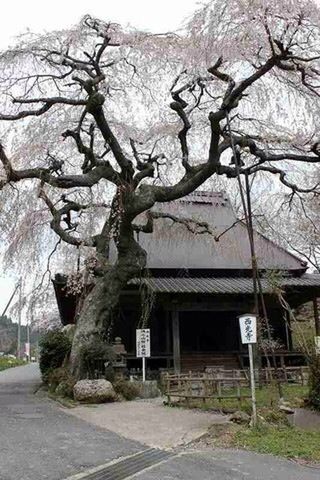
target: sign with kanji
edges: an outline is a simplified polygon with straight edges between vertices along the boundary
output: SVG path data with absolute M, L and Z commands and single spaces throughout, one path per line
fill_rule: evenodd
M 241 340 L 243 344 L 252 344 L 257 342 L 256 325 L 256 315 L 252 314 L 244 314 L 246 315 L 242 315 L 239 317 L 241 336 Z
M 29 357 L 30 355 L 30 343 L 28 342 L 26 343 L 25 344 L 25 355 Z
M 320 336 L 316 336 L 314 337 L 315 339 L 315 345 L 316 355 L 320 355 Z
M 151 353 L 150 344 L 150 329 L 137 329 L 136 332 L 136 353 L 137 357 L 141 358 L 146 357 L 150 357 Z

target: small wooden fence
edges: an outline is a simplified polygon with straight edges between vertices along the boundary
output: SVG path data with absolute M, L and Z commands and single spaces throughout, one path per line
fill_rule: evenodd
M 258 383 L 264 385 L 268 384 L 273 383 L 278 379 L 281 383 L 286 384 L 292 384 L 304 386 L 308 385 L 309 375 L 309 367 L 303 366 L 297 367 L 280 367 L 276 369 L 274 368 L 266 368 L 256 371 L 256 376 Z
M 208 367 L 205 372 L 191 372 L 179 375 L 167 373 L 162 373 L 162 384 L 169 403 L 176 399 L 184 399 L 187 403 L 191 400 L 201 400 L 205 403 L 207 400 L 214 399 L 220 401 L 223 399 L 232 399 L 236 400 L 240 403 L 245 399 L 250 398 L 250 376 L 248 370 L 231 370 L 217 369 Z M 276 369 L 271 368 L 256 370 L 255 375 L 258 386 L 272 384 L 277 378 L 284 384 L 306 385 L 308 381 L 308 367 L 285 367 Z

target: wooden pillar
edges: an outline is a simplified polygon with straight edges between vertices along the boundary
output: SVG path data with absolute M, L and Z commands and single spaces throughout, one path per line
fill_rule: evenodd
M 320 336 L 320 325 L 319 310 L 317 300 L 317 298 L 314 298 L 313 300 L 314 318 L 315 322 L 315 326 L 316 336 Z
M 170 312 L 167 310 L 165 310 L 165 352 L 167 356 L 171 353 L 170 352 L 172 353 L 171 343 L 171 339 L 170 318 Z M 169 357 L 167 357 L 166 364 L 168 370 L 170 368 L 170 364 L 171 362 Z
M 292 335 L 291 326 L 291 322 L 290 315 L 288 311 L 285 311 L 285 324 L 286 342 L 286 346 L 288 351 L 292 351 L 293 349 Z
M 180 334 L 179 315 L 179 311 L 175 309 L 172 312 L 172 320 L 173 342 L 173 349 L 174 369 L 174 373 L 176 374 L 180 374 L 181 372 L 181 368 L 180 347 Z

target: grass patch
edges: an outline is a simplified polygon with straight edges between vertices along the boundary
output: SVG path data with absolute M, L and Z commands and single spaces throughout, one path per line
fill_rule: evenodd
M 251 413 L 251 398 L 244 399 L 240 402 L 235 398 L 233 399 L 209 399 L 204 402 L 199 399 L 188 400 L 189 402 L 180 401 L 179 404 L 193 408 L 200 408 L 204 410 L 218 410 L 226 412 L 229 412 L 237 410 L 242 410 L 248 413 Z M 279 400 L 279 394 L 276 386 L 266 386 L 261 388 L 256 388 L 256 399 L 258 408 L 273 408 L 277 407 Z M 300 407 L 303 405 L 303 401 L 308 395 L 308 388 L 309 387 L 291 384 L 282 386 L 284 400 L 290 403 L 294 407 Z M 241 391 L 242 395 L 250 396 L 251 392 L 249 388 L 242 388 Z M 227 394 L 236 395 L 236 390 L 231 389 Z
M 320 431 L 308 431 L 285 425 L 265 425 L 252 428 L 233 424 L 213 425 L 206 439 L 207 446 L 223 448 L 236 448 L 254 451 L 259 453 L 294 459 L 299 459 L 311 462 L 320 462 Z
M 249 449 L 260 453 L 271 454 L 288 458 L 301 458 L 313 461 L 320 461 L 320 431 L 308 431 L 288 426 L 263 426 L 255 428 L 239 428 L 232 437 L 230 446 L 241 448 Z
M 289 425 L 287 416 L 278 408 L 279 394 L 276 386 L 266 386 L 256 389 L 256 395 L 258 411 L 258 416 L 260 423 L 257 427 L 251 428 L 246 425 L 240 425 L 232 423 L 212 426 L 205 440 L 206 444 L 213 447 L 229 448 L 229 447 L 246 449 L 261 453 L 314 462 L 320 462 L 320 431 L 308 431 Z M 208 410 L 232 411 L 241 410 L 251 413 L 251 403 L 250 399 L 242 401 L 240 405 L 237 399 L 213 399 L 204 403 L 198 400 L 194 401 L 189 400 L 189 408 L 196 407 Z M 293 407 L 301 407 L 308 394 L 308 387 L 291 384 L 282 386 L 284 399 Z M 250 394 L 250 389 L 242 389 L 242 394 Z
M 9 358 L 5 358 L 1 357 L 0 360 L 0 371 L 1 371 L 14 367 L 23 365 L 26 363 L 22 360 Z

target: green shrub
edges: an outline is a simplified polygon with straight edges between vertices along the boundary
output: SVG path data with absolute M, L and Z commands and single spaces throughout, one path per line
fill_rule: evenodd
M 73 388 L 76 382 L 66 367 L 60 367 L 50 371 L 47 376 L 47 382 L 49 389 L 50 393 L 55 393 L 60 396 L 63 397 L 73 398 Z
M 140 392 L 138 387 L 134 382 L 130 382 L 126 380 L 122 379 L 119 379 L 113 383 L 113 386 L 117 394 L 122 396 L 124 399 L 128 400 L 132 400 L 138 397 Z
M 310 369 L 309 388 L 309 402 L 315 409 L 320 410 L 320 355 L 314 355 L 310 361 L 309 365 Z
M 5 357 L 1 357 L 0 360 L 0 371 L 10 368 L 23 365 L 26 363 L 23 360 L 10 358 Z
M 114 375 L 112 365 L 116 358 L 116 356 L 112 345 L 107 344 L 101 340 L 96 340 L 87 343 L 81 347 L 80 351 L 81 373 L 81 377 L 92 379 L 99 378 L 101 375 L 106 376 L 108 373 L 108 380 L 112 382 Z
M 56 395 L 61 396 L 59 397 L 64 397 L 73 399 L 73 389 L 76 382 L 74 378 L 70 376 L 64 380 L 56 387 L 55 391 Z
M 64 367 L 57 367 L 59 368 L 49 370 L 46 377 L 47 381 L 47 384 L 49 388 L 49 391 L 54 392 L 56 388 L 64 379 L 66 375 L 66 372 Z
M 57 330 L 53 330 L 48 332 L 41 338 L 40 343 L 40 369 L 44 383 L 48 383 L 48 379 L 50 372 L 62 366 L 64 361 L 69 354 L 71 349 L 71 343 L 69 339 L 63 332 Z

